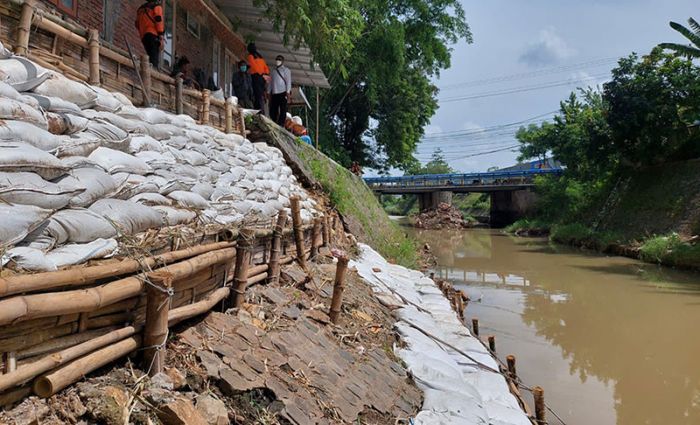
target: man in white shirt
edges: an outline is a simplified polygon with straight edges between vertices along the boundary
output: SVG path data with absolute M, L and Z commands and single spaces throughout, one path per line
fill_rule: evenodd
M 270 74 L 271 79 L 268 88 L 268 94 L 270 97 L 269 111 L 271 119 L 279 125 L 284 127 L 287 113 L 287 107 L 288 103 L 291 99 L 292 87 L 292 79 L 290 69 L 284 66 L 284 57 L 280 55 L 276 57 L 276 65 Z

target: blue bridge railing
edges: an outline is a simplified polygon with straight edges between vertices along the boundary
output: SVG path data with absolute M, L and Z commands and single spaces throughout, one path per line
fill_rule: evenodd
M 376 177 L 364 179 L 370 188 L 403 187 L 431 187 L 454 186 L 476 186 L 521 183 L 530 181 L 539 175 L 560 175 L 564 170 L 558 167 L 553 169 L 539 169 L 504 171 L 499 171 L 475 173 L 453 174 L 441 174 L 389 177 Z

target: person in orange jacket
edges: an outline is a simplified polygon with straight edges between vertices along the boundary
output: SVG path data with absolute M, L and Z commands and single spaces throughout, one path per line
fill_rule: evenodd
M 155 69 L 159 67 L 160 52 L 163 47 L 163 37 L 165 29 L 163 9 L 160 0 L 148 0 L 137 10 L 136 25 L 145 50 L 149 57 L 149 61 Z
M 270 73 L 269 68 L 265 60 L 258 51 L 254 43 L 249 43 L 247 49 L 249 54 L 247 60 L 248 66 L 248 70 L 251 76 L 254 96 L 253 102 L 255 109 L 263 110 L 265 104 L 266 82 L 266 78 L 269 78 Z

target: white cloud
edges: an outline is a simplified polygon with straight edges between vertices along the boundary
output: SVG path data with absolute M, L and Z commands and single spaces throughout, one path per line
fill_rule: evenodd
M 553 27 L 549 27 L 540 31 L 538 41 L 529 44 L 525 51 L 519 56 L 519 61 L 533 67 L 537 67 L 551 65 L 555 64 L 574 55 L 575 51 L 567 44 L 565 40 L 561 38 Z

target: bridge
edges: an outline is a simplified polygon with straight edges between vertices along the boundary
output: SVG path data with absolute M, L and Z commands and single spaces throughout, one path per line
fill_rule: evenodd
M 534 185 L 535 177 L 545 175 L 560 175 L 564 170 L 560 168 L 509 169 L 490 172 L 455 174 L 442 174 L 389 177 L 376 177 L 364 179 L 367 185 L 377 194 L 400 195 L 412 194 L 417 195 L 421 211 L 437 208 L 440 203 L 446 203 L 451 204 L 453 193 L 489 193 L 491 197 L 491 225 L 496 227 L 509 224 L 521 217 L 531 209 L 534 199 L 534 193 L 530 190 Z

